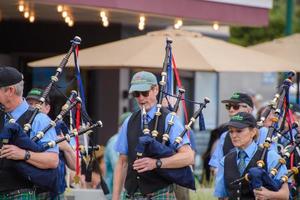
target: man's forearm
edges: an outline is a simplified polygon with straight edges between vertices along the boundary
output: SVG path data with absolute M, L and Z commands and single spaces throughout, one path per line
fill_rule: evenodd
M 125 178 L 126 177 L 128 164 L 127 163 L 123 163 L 119 160 L 114 170 L 113 194 L 113 200 L 118 200 L 120 199 L 120 195 L 124 184 Z
M 76 167 L 75 162 L 76 164 L 76 155 L 74 151 L 70 146 L 68 149 L 63 151 L 66 161 L 66 163 L 69 169 L 70 168 L 71 170 L 75 170 Z
M 194 153 L 188 145 L 184 145 L 184 146 L 180 148 L 184 148 L 184 150 L 180 151 L 177 152 L 177 153 L 170 157 L 164 158 L 161 159 L 162 163 L 162 168 L 179 168 L 194 164 Z
M 41 152 L 43 153 L 37 152 L 30 152 L 31 155 L 29 160 L 27 162 L 32 165 L 38 168 L 43 169 L 47 169 L 56 168 L 58 165 L 59 160 L 58 155 L 57 153 L 51 152 Z

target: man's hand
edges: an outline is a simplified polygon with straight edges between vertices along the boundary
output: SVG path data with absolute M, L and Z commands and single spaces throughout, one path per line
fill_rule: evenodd
M 256 189 L 253 190 L 255 197 L 256 200 L 265 200 L 270 199 L 270 191 L 263 187 Z
M 20 149 L 20 148 L 14 145 L 3 145 L 2 149 L 0 151 L 0 158 L 5 158 L 15 160 L 24 160 L 25 155 L 25 151 L 24 149 Z
M 150 171 L 156 168 L 156 159 L 151 159 L 153 158 L 144 157 L 146 158 L 137 159 L 133 164 L 133 168 L 135 171 L 136 169 L 138 173 L 141 173 L 146 171 Z

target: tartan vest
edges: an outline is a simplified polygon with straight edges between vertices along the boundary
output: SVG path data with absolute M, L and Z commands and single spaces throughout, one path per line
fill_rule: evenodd
M 0 192 L 9 191 L 25 188 L 31 188 L 33 187 L 32 183 L 28 180 L 24 178 L 18 173 L 14 170 L 13 166 L 16 161 L 8 159 L 0 159 Z M 16 122 L 17 123 L 23 128 L 24 124 L 28 122 L 32 114 L 33 110 L 29 108 L 26 112 L 22 114 Z M 4 117 L 5 113 L 1 111 L 0 112 L 0 134 L 1 134 L 4 124 Z M 0 145 L 2 148 L 2 141 L 0 141 Z
M 128 165 L 127 174 L 125 182 L 125 188 L 130 195 L 134 194 L 138 190 L 143 194 L 148 194 L 156 191 L 166 187 L 172 183 L 168 181 L 159 176 L 154 170 L 138 174 L 136 170 L 134 170 L 132 166 L 137 157 L 136 154 L 135 148 L 137 145 L 139 136 L 143 135 L 141 124 L 141 111 L 136 111 L 138 112 L 133 113 L 128 122 L 127 134 L 128 148 Z M 158 128 L 159 135 L 158 135 L 157 139 L 160 143 L 162 140 L 162 135 L 165 129 L 165 121 L 166 117 L 169 112 L 167 109 L 163 108 L 161 110 L 162 114 L 159 119 Z M 150 130 L 153 130 L 155 118 L 148 123 Z
M 233 200 L 238 199 L 242 200 L 255 199 L 255 197 L 253 191 L 249 189 L 249 183 L 245 180 L 242 181 L 241 184 L 233 184 L 235 185 L 229 184 L 241 177 L 237 164 L 236 159 L 237 161 L 237 153 L 236 151 L 232 151 L 225 156 L 224 169 L 224 175 L 225 185 L 227 189 L 228 193 L 229 199 Z M 249 169 L 253 167 L 257 167 L 257 166 L 256 162 L 261 159 L 260 158 L 262 153 L 262 149 L 260 148 L 259 147 L 249 163 L 248 164 L 243 173 L 242 176 L 245 176 Z M 264 162 L 265 162 L 265 166 L 267 166 L 267 160 L 265 157 Z

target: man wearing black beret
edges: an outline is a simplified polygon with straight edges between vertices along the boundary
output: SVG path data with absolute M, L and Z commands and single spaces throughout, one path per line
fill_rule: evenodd
M 14 170 L 12 160 L 26 162 L 38 168 L 47 169 L 56 168 L 58 164 L 58 151 L 57 147 L 53 148 L 41 153 L 29 151 L 25 149 L 22 149 L 12 144 L 4 144 L 0 140 L 0 199 L 35 199 L 35 193 L 33 184 L 28 180 Z M 4 109 L 0 111 L 0 134 L 3 134 L 3 129 L 9 118 L 8 112 L 21 127 L 28 122 L 31 116 L 29 106 L 22 96 L 23 94 L 23 89 L 24 85 L 23 76 L 19 71 L 12 67 L 4 66 L 0 66 L 0 103 Z M 40 113 L 38 113 L 33 122 L 31 130 L 28 136 L 31 138 L 36 135 L 36 133 L 46 127 L 51 121 L 47 115 Z M 40 142 L 45 142 L 51 140 L 56 140 L 56 135 L 55 130 L 51 129 Z

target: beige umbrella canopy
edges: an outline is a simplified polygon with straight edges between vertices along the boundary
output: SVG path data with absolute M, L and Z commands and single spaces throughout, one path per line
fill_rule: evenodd
M 165 54 L 165 45 L 166 37 L 169 37 L 173 40 L 172 49 L 178 69 L 197 71 L 243 71 L 247 72 L 284 71 L 289 68 L 290 64 L 286 61 L 255 51 L 220 40 L 207 37 L 197 33 L 190 32 L 179 30 L 165 30 L 161 31 L 150 32 L 145 35 L 130 38 L 93 47 L 82 49 L 79 54 L 79 58 L 80 66 L 84 68 L 96 69 L 101 68 L 120 68 L 124 67 L 137 68 L 161 68 Z M 60 63 L 64 55 L 60 55 L 28 63 L 30 67 L 54 67 Z M 68 66 L 75 66 L 71 58 Z
M 265 53 L 272 56 L 286 60 L 292 63 L 292 67 L 293 65 L 295 70 L 300 71 L 300 54 L 299 56 L 300 48 L 300 34 L 294 34 L 292 35 L 287 37 L 276 39 L 272 41 L 263 43 L 249 47 L 250 49 Z

